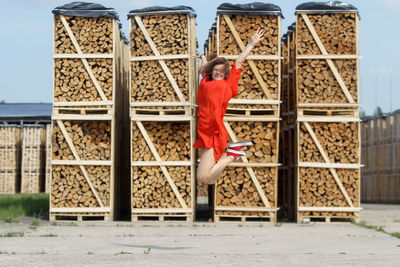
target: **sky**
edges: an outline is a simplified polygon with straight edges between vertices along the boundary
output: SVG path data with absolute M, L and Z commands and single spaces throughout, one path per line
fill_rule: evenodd
M 43 0 L 0 0 L 0 8 L 1 12 L 0 21 L 0 101 L 4 100 L 6 103 L 27 102 L 33 103 L 44 102 L 52 102 L 52 94 L 53 18 L 52 9 L 73 1 Z M 378 106 L 386 113 L 400 108 L 400 54 L 397 49 L 400 45 L 400 36 L 394 26 L 400 24 L 400 0 L 353 0 L 347 2 L 355 6 L 359 9 L 361 17 L 360 26 L 360 98 L 361 110 L 365 111 L 366 115 L 372 115 Z M 152 6 L 164 6 L 169 7 L 179 5 L 191 6 L 197 13 L 197 36 L 199 44 L 199 52 L 203 53 L 203 44 L 208 36 L 208 32 L 216 16 L 216 10 L 219 5 L 229 1 L 209 0 L 180 1 L 176 0 L 100 0 L 95 2 L 115 9 L 118 13 L 123 24 L 123 30 L 128 37 L 128 28 L 127 15 L 130 10 Z M 297 5 L 308 1 L 286 0 L 280 1 L 267 1 L 281 7 L 284 17 L 282 24 L 282 33 L 286 32 L 289 25 L 295 21 L 294 11 Z M 252 1 L 231 1 L 233 4 L 254 2 Z

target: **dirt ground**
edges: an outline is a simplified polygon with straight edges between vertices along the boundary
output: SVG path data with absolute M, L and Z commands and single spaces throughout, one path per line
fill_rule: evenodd
M 0 266 L 163 266 L 400 266 L 400 239 L 387 234 L 348 223 L 315 223 L 301 224 L 289 223 L 277 224 L 256 222 L 252 223 L 231 223 L 141 222 L 137 223 L 119 222 L 103 223 L 105 222 L 61 223 L 53 224 L 43 220 L 36 229 L 31 229 L 32 218 L 21 218 L 19 223 L 0 223 L 0 262 Z M 400 205 L 365 205 L 360 218 L 369 225 L 382 226 L 388 232 L 400 232 Z

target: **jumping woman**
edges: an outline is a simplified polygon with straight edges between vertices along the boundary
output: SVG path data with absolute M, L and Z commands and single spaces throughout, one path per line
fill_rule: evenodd
M 223 123 L 223 119 L 230 99 L 238 96 L 238 84 L 242 70 L 242 65 L 253 48 L 258 43 L 263 39 L 264 31 L 259 29 L 252 35 L 250 35 L 250 40 L 229 71 L 229 64 L 227 59 L 218 57 L 207 63 L 205 55 L 195 56 L 202 59 L 201 73 L 203 77 L 199 85 L 197 98 L 198 106 L 198 122 L 197 126 L 198 138 L 193 147 L 200 149 L 200 162 L 198 168 L 197 176 L 199 181 L 209 184 L 213 184 L 220 176 L 228 164 L 245 155 L 243 149 L 248 146 L 253 144 L 249 141 L 244 141 L 228 144 L 228 148 L 225 153 L 228 141 L 228 133 Z

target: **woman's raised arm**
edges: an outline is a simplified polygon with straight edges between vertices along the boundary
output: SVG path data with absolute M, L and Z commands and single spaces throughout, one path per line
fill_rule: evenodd
M 201 64 L 201 72 L 203 72 L 203 68 L 208 62 L 206 57 L 204 56 L 206 55 L 201 54 L 203 55 L 199 55 L 193 56 L 193 58 L 197 58 L 201 59 L 202 63 Z
M 237 59 L 235 63 L 237 69 L 241 67 L 242 67 L 243 62 L 245 61 L 250 52 L 253 48 L 258 43 L 263 39 L 264 39 L 263 34 L 264 36 L 264 31 L 260 29 L 259 29 L 252 35 L 248 34 L 250 38 L 250 39 L 245 48 L 242 52 Z

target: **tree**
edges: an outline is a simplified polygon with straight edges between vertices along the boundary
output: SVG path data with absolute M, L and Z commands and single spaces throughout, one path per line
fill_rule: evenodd
M 375 111 L 375 114 L 374 115 L 379 117 L 383 115 L 383 114 L 382 110 L 378 105 Z
M 1 104 L 5 104 L 6 103 L 5 100 L 1 100 L 0 103 Z

